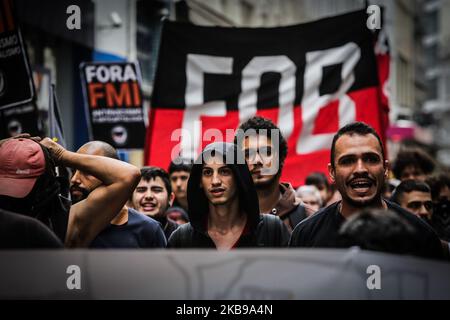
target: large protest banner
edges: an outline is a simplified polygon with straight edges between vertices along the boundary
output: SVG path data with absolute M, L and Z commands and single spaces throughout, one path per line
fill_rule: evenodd
M 379 81 L 374 50 L 374 34 L 366 27 L 367 15 L 365 11 L 358 11 L 301 25 L 273 28 L 240 28 L 206 27 L 168 21 L 164 22 L 147 135 L 145 163 L 166 168 L 173 157 L 179 155 L 194 158 L 203 147 L 217 138 L 205 133 L 210 129 L 218 129 L 223 135 L 223 140 L 230 141 L 234 138 L 228 131 L 236 129 L 241 122 L 254 115 L 258 115 L 272 119 L 280 128 L 288 143 L 289 150 L 281 179 L 290 181 L 295 186 L 302 184 L 306 175 L 313 171 L 326 172 L 332 138 L 340 127 L 356 120 L 370 124 L 379 132 L 384 131 L 380 119 Z
M 117 148 L 127 149 L 140 148 L 144 148 L 145 132 L 145 127 L 143 115 L 142 96 L 140 88 L 140 73 L 138 65 L 134 63 L 124 62 L 113 62 L 111 63 L 83 63 L 80 67 L 88 123 L 88 127 L 90 131 L 90 139 L 105 141 Z
M 390 86 L 390 48 L 386 28 L 381 28 L 376 30 L 375 35 L 375 45 L 374 49 L 375 51 L 378 69 L 379 82 L 380 110 L 380 115 L 381 127 L 386 129 L 389 128 L 390 123 L 389 116 L 390 106 L 389 102 Z M 384 132 L 380 132 L 383 142 L 386 143 L 386 135 L 387 133 L 386 130 Z M 385 11 L 383 9 L 381 12 L 381 16 L 384 20 Z M 384 25 L 384 22 L 381 24 Z
M 11 1 L 9 0 L 0 0 L 0 109 L 6 108 L 29 103 L 34 99 L 35 93 L 32 80 L 31 71 L 19 27 L 16 20 Z

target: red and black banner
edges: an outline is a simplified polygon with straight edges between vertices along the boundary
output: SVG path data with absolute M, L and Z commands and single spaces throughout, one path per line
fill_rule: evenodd
M 108 143 L 117 148 L 128 149 L 143 148 L 145 139 L 145 125 L 143 114 L 142 94 L 140 88 L 140 71 L 137 64 L 126 62 L 113 62 L 109 63 L 84 63 L 80 66 L 85 103 L 87 110 L 88 127 L 90 131 L 90 140 L 100 140 Z
M 291 182 L 295 187 L 303 183 L 306 176 L 313 171 L 325 172 L 329 161 L 332 137 L 343 125 L 355 121 L 363 121 L 371 125 L 379 132 L 383 131 L 380 116 L 379 80 L 374 49 L 374 37 L 366 25 L 367 15 L 364 10 L 301 25 L 273 28 L 240 28 L 206 27 L 168 21 L 164 22 L 147 137 L 145 163 L 166 168 L 173 157 L 179 154 L 194 158 L 204 146 L 218 139 L 232 141 L 234 131 L 241 122 L 254 115 L 258 115 L 272 119 L 280 128 L 288 143 L 288 154 L 283 171 L 282 180 Z
M 32 102 L 35 96 L 31 72 L 22 37 L 14 12 L 12 5 L 12 1 L 8 0 L 0 0 L 0 109 L 16 106 Z
M 375 31 L 375 52 L 378 68 L 378 73 L 380 85 L 379 84 L 380 110 L 380 115 L 381 127 L 386 129 L 389 128 L 390 123 L 389 116 L 390 107 L 389 102 L 390 87 L 389 85 L 390 81 L 389 77 L 390 73 L 390 48 L 386 30 L 385 28 L 382 28 Z M 386 130 L 383 132 L 381 132 L 381 137 L 384 143 L 386 143 Z M 385 11 L 384 8 L 381 12 L 382 21 L 382 25 L 384 25 L 384 19 Z

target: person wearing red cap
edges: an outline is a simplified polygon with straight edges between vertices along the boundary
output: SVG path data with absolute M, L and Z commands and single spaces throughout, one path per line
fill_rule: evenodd
M 19 137 L 15 139 L 7 139 L 0 141 L 0 248 L 11 249 L 54 248 L 61 248 L 67 226 L 67 214 L 59 213 L 60 218 L 52 221 L 50 214 L 46 215 L 42 212 L 48 212 L 52 210 L 47 206 L 43 205 L 40 189 L 49 184 L 51 171 L 46 175 L 46 162 L 43 148 L 33 140 Z M 63 230 L 58 236 L 48 226 L 57 227 L 60 225 Z M 34 187 L 39 179 L 39 187 Z M 28 137 L 26 134 L 20 137 Z M 51 204 L 52 201 L 45 201 Z M 48 198 L 52 197 L 49 193 Z
M 20 213 L 34 210 L 36 201 L 47 203 L 52 194 L 42 195 L 42 188 L 46 187 L 45 190 L 53 190 L 44 185 L 48 178 L 49 172 L 54 171 L 55 164 L 75 169 L 89 174 L 98 179 L 97 185 L 87 198 L 71 206 L 68 221 L 65 243 L 66 247 L 87 247 L 97 234 L 105 228 L 127 201 L 140 179 L 140 171 L 133 165 L 117 160 L 105 157 L 75 153 L 67 150 L 47 137 L 38 143 L 30 139 L 19 138 L 9 140 L 0 144 L 0 208 Z M 59 189 L 55 187 L 57 194 Z
M 22 198 L 29 194 L 38 178 L 45 172 L 46 163 L 44 153 L 38 143 L 30 139 L 22 138 L 11 139 L 3 143 L 1 147 L 0 168 L 0 194 L 16 198 Z

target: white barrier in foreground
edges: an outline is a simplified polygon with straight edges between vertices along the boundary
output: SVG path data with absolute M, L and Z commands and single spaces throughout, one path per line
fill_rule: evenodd
M 197 250 L 107 250 L 103 251 L 85 250 L 44 251 L 0 251 L 0 298 L 77 299 L 244 299 L 444 299 L 450 299 L 450 264 L 428 260 L 363 251 L 353 248 L 348 250 L 239 250 L 227 253 Z

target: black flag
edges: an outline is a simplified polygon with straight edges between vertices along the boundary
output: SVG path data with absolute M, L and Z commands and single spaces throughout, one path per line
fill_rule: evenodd
M 49 135 L 53 140 L 57 142 L 65 148 L 66 148 L 62 123 L 59 110 L 57 97 L 56 94 L 55 86 L 53 83 L 50 87 L 49 108 L 48 112 L 49 130 Z

